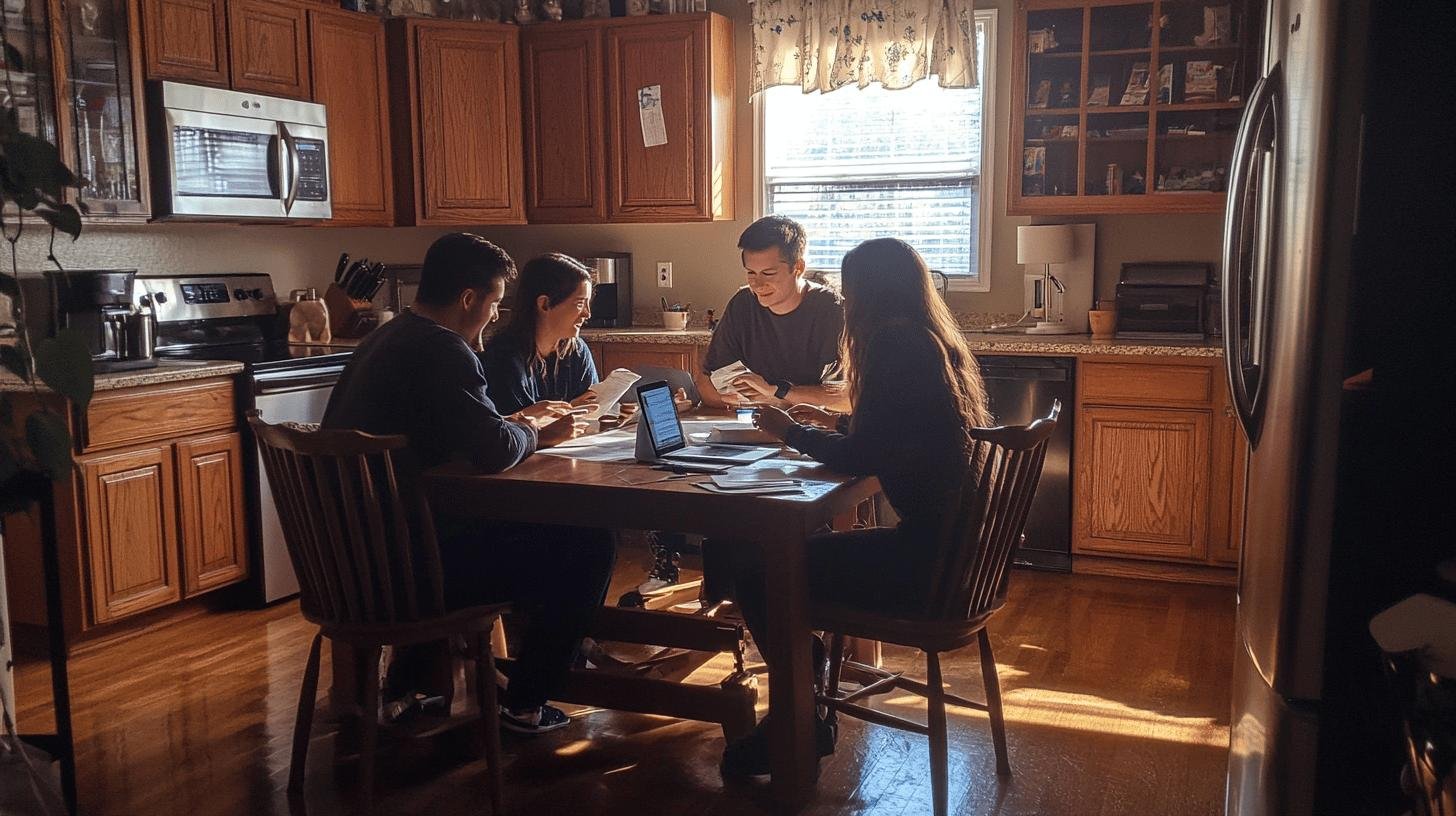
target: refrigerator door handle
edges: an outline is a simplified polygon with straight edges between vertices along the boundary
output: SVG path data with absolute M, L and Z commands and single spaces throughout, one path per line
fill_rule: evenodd
M 1281 74 L 1278 63 L 1255 86 L 1236 135 L 1225 216 L 1222 299 L 1224 332 L 1224 353 L 1232 401 L 1240 423 L 1251 446 L 1257 446 L 1261 422 L 1263 365 L 1263 324 L 1267 316 L 1266 302 L 1269 292 L 1272 241 L 1275 164 L 1269 156 L 1277 127 L 1276 110 Z M 1244 296 L 1244 259 L 1249 248 L 1253 257 L 1249 290 L 1250 305 L 1247 338 L 1243 318 Z M 1254 200 L 1250 201 L 1251 184 L 1258 183 Z

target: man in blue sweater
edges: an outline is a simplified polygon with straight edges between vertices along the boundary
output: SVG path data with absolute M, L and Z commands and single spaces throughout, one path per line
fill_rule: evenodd
M 476 235 L 458 233 L 439 238 L 427 251 L 415 304 L 361 342 L 333 392 L 323 420 L 324 427 L 356 429 L 375 434 L 403 434 L 420 466 L 427 468 L 462 458 L 485 472 L 500 472 L 513 467 L 541 447 L 549 447 L 578 435 L 584 424 L 574 415 L 560 416 L 545 408 L 502 416 L 488 396 L 485 376 L 473 348 L 485 327 L 496 319 L 507 281 L 515 277 L 515 264 L 504 251 Z M 447 604 L 454 608 L 509 600 L 529 614 L 530 627 L 522 644 L 503 707 L 502 725 L 522 733 L 541 733 L 567 725 L 567 715 L 545 702 L 563 681 L 591 619 L 608 589 L 615 549 L 607 531 L 544 525 L 462 522 L 437 514 Z M 393 680 L 417 666 L 391 673 Z

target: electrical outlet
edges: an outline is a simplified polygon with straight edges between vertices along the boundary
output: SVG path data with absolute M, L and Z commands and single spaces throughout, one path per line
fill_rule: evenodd
M 672 262 L 657 262 L 656 267 L 656 278 L 658 287 L 663 288 L 671 288 L 673 284 L 672 281 Z

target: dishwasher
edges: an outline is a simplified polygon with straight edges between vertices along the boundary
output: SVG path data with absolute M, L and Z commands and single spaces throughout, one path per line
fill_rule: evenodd
M 1014 563 L 1022 566 L 1066 572 L 1071 570 L 1071 461 L 1075 395 L 1075 358 L 1063 357 L 977 355 L 987 392 L 991 413 L 997 425 L 1023 425 L 1048 414 L 1055 399 L 1062 403 L 1058 425 L 1049 442 L 1041 478 L 1030 508 L 1025 527 L 1025 541 L 1014 554 Z

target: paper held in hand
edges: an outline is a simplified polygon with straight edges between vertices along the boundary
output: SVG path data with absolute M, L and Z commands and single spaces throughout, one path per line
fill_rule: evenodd
M 626 369 L 619 368 L 614 370 L 604 379 L 590 386 L 588 391 L 597 395 L 597 402 L 591 405 L 584 415 L 586 419 L 596 419 L 618 402 L 635 383 L 640 379 L 640 375 Z
M 732 391 L 731 383 L 737 378 L 745 374 L 751 373 L 750 369 L 740 360 L 715 370 L 710 375 L 710 379 L 715 389 L 721 393 L 727 393 Z

